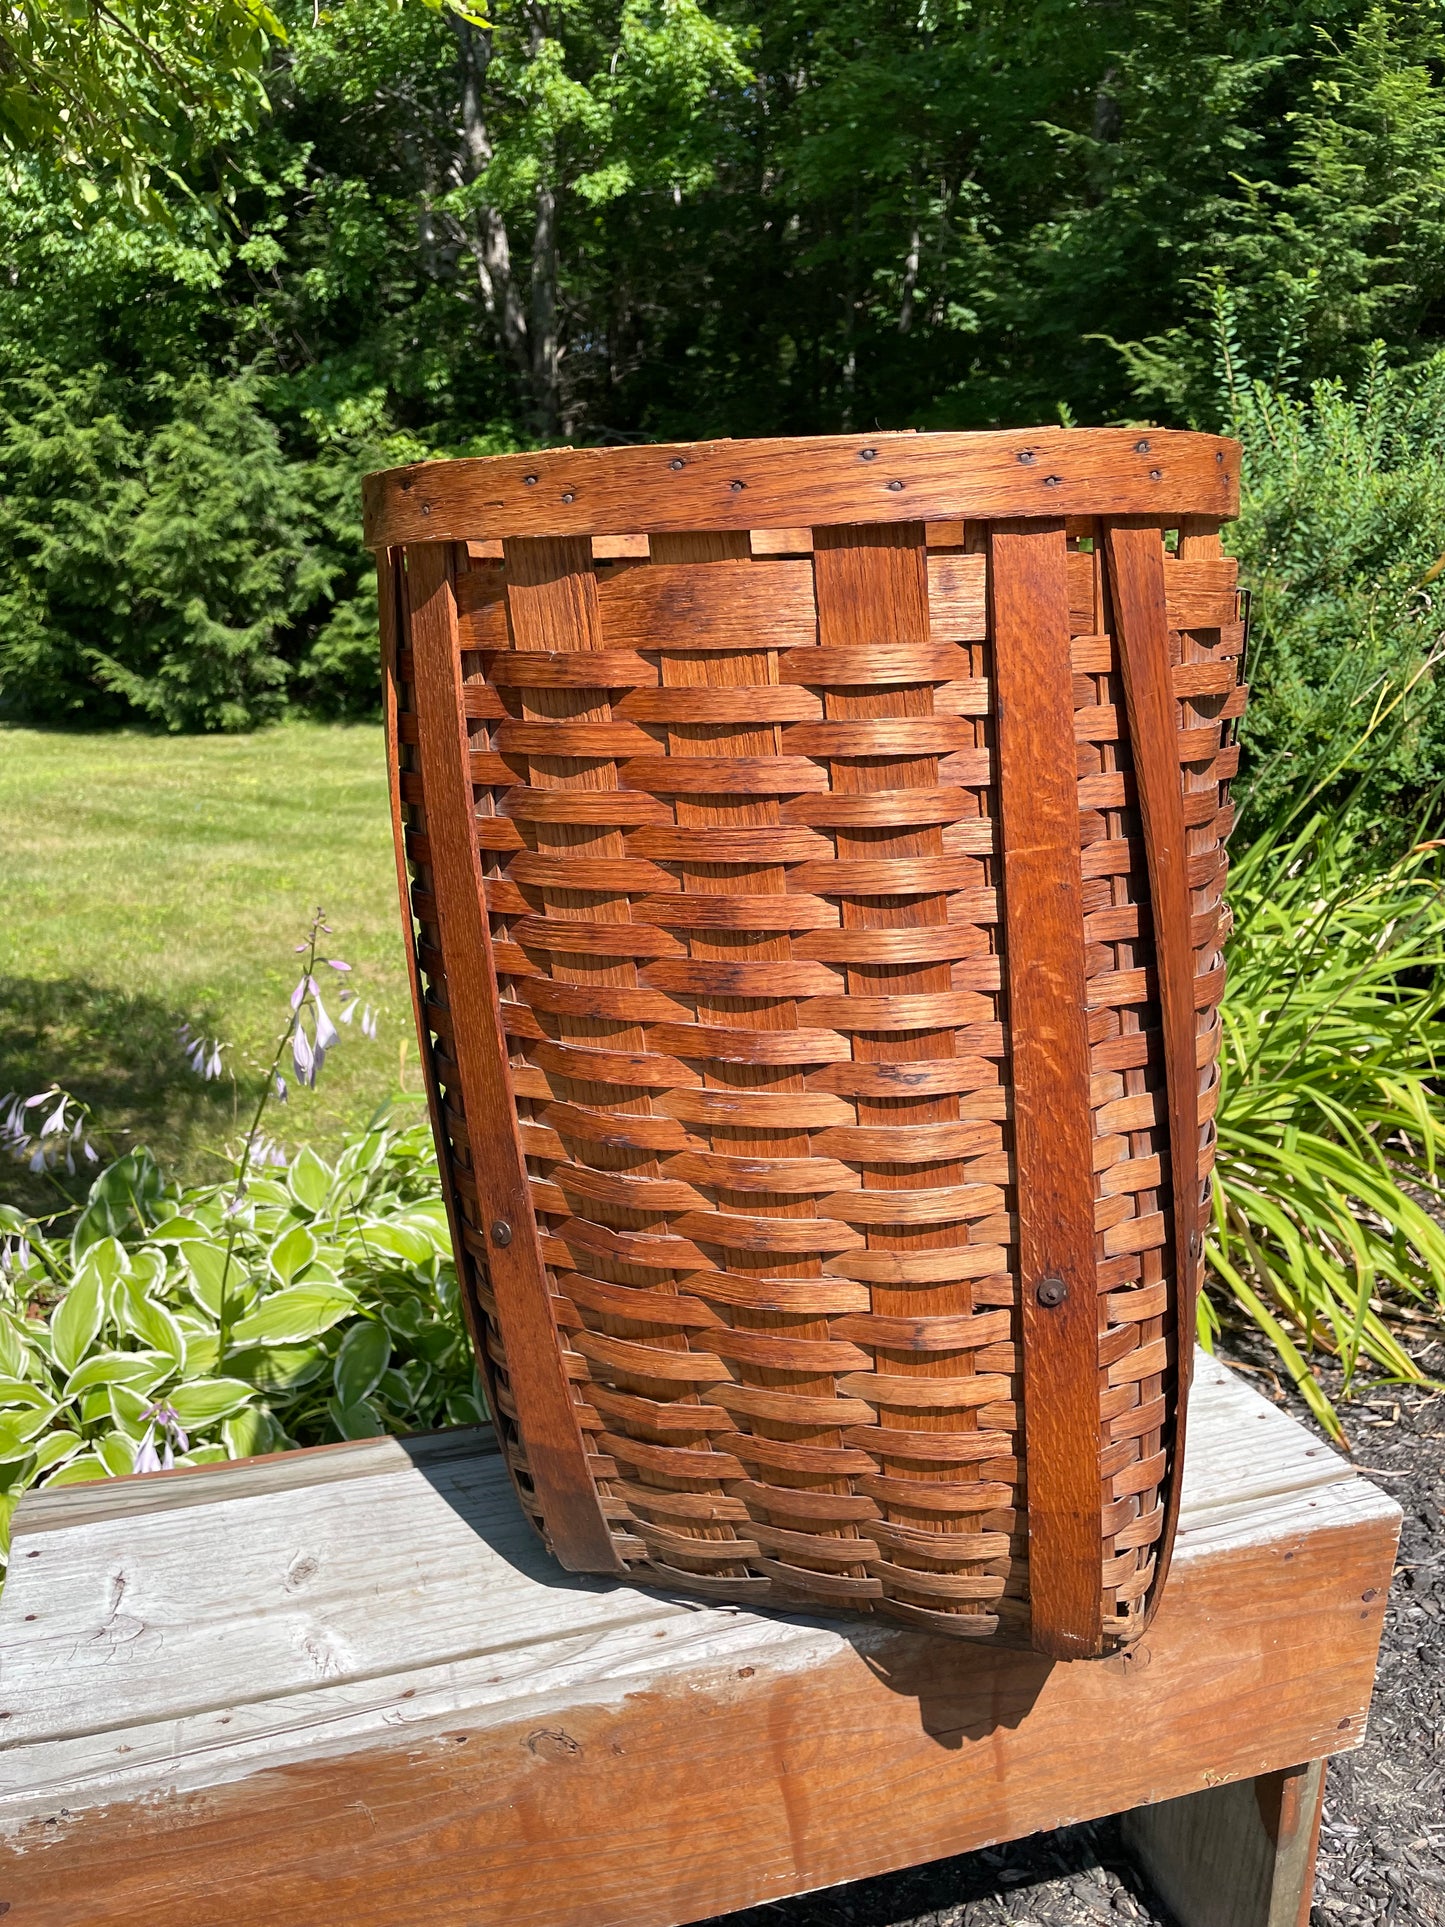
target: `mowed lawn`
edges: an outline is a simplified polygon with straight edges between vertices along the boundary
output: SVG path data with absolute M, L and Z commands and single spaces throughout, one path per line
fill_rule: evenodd
M 354 964 L 350 983 L 382 1013 L 376 1042 L 344 1027 L 316 1088 L 271 1111 L 270 1129 L 288 1148 L 306 1140 L 326 1152 L 398 1092 L 417 1102 L 416 1051 L 402 956 L 380 728 L 290 724 L 247 737 L 191 737 L 0 730 L 0 1092 L 61 1084 L 89 1102 L 113 1149 L 144 1141 L 167 1168 L 188 1179 L 219 1174 L 248 1097 L 253 1103 L 299 971 L 294 950 L 317 903 L 328 912 L 331 953 Z M 189 1070 L 176 1032 L 185 1021 L 226 1043 L 227 1077 L 206 1086 Z M 29 1209 L 42 1208 L 46 1193 L 17 1166 L 0 1166 L 0 1197 Z

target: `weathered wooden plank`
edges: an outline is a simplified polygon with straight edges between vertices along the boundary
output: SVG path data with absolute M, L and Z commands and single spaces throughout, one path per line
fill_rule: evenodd
M 1342 1460 L 1209 1361 L 1201 1359 L 1175 1572 L 1144 1646 L 1107 1662 L 1062 1665 L 861 1622 L 852 1628 L 701 1608 L 605 1580 L 563 1575 L 536 1543 L 477 1434 L 366 1443 L 246 1465 L 32 1495 L 19 1509 L 12 1574 L 0 1611 L 0 1893 L 24 1927 L 101 1927 L 142 1916 L 154 1927 L 230 1927 L 236 1900 L 291 1927 L 661 1926 L 1282 1767 L 1359 1743 L 1399 1513 Z
M 1124 1838 L 1181 1927 L 1308 1927 L 1325 1779 L 1325 1761 L 1318 1761 L 1135 1810 L 1124 1816 Z

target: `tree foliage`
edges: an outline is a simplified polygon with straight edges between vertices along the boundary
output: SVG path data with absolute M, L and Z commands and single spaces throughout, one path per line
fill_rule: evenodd
M 279 0 L 194 9 L 183 0 L 11 8 L 0 34 L 5 147 L 0 205 L 0 477 L 12 499 L 0 537 L 0 707 L 42 716 L 127 714 L 177 727 L 245 726 L 295 702 L 355 709 L 373 699 L 368 593 L 354 506 L 359 469 L 404 455 L 487 451 L 551 441 L 1146 419 L 1220 426 L 1256 377 L 1289 413 L 1322 381 L 1385 388 L 1445 342 L 1445 32 L 1430 0 L 1233 1 L 921 0 L 502 0 L 482 10 L 410 0 Z M 1221 382 L 1216 344 L 1227 305 L 1234 382 Z M 1322 654 L 1304 651 L 1289 670 L 1318 690 Z M 1278 529 L 1279 468 L 1255 502 Z M 89 91 L 62 124 L 63 83 Z

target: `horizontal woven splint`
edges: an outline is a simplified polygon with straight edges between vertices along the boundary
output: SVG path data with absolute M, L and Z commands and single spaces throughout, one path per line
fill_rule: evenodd
M 522 1503 L 564 1565 L 757 1607 L 878 1614 L 946 1634 L 1005 1639 L 1062 1659 L 1097 1654 L 1139 1636 L 1162 1584 L 1173 1531 L 1218 1077 L 1225 855 L 1244 628 L 1219 528 L 1238 508 L 1237 445 L 1178 432 L 1037 430 L 573 450 L 416 466 L 368 478 L 367 527 L 379 570 L 393 815 L 417 1020 L 460 1277 L 483 1378 Z

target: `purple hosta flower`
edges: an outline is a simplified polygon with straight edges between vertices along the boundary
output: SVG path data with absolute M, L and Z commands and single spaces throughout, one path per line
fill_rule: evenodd
M 308 974 L 304 974 L 300 980 L 290 999 L 290 1005 L 293 1012 L 298 1011 L 309 992 L 314 995 L 316 990 L 314 979 Z
M 177 1034 L 192 1071 L 206 1081 L 212 1081 L 222 1076 L 223 1068 L 221 1053 L 225 1047 L 219 1040 L 207 1040 L 204 1036 L 193 1033 L 190 1024 L 182 1024 Z
M 338 1039 L 339 1033 L 322 1003 L 318 994 L 312 994 L 315 1012 L 315 1046 L 318 1054 L 323 1054 L 333 1046 Z M 317 1067 L 318 1073 L 320 1066 L 319 1061 Z
M 283 1104 L 288 1101 L 288 1086 L 286 1080 L 278 1071 L 275 1075 L 274 1082 L 274 1091 L 277 1098 Z
M 315 1054 L 310 1040 L 302 1025 L 298 1020 L 292 1040 L 292 1053 L 297 1077 L 303 1086 L 314 1087 L 317 1067 Z
M 238 1184 L 234 1193 L 225 1208 L 223 1215 L 226 1219 L 237 1219 L 246 1211 L 248 1202 L 246 1185 L 243 1178 Z
M 377 1012 L 368 1004 L 363 1005 L 359 999 L 354 998 L 344 1006 L 341 1017 L 343 1023 L 349 1024 L 359 1011 L 361 1015 L 360 1027 L 364 1035 L 374 1039 L 377 1034 Z
M 328 967 L 335 971 L 343 973 L 349 972 L 352 967 L 349 963 L 338 959 L 326 959 Z
M 22 1236 L 0 1239 L 0 1272 L 9 1277 L 15 1277 L 30 1272 L 32 1253 L 29 1240 Z
M 138 1473 L 173 1469 L 176 1449 L 183 1453 L 189 1449 L 189 1438 L 173 1407 L 164 1402 L 157 1402 L 141 1415 L 147 1422 L 147 1430 L 137 1450 L 134 1469 Z M 155 1433 L 158 1425 L 161 1431 L 164 1452 L 158 1454 L 155 1442 Z

